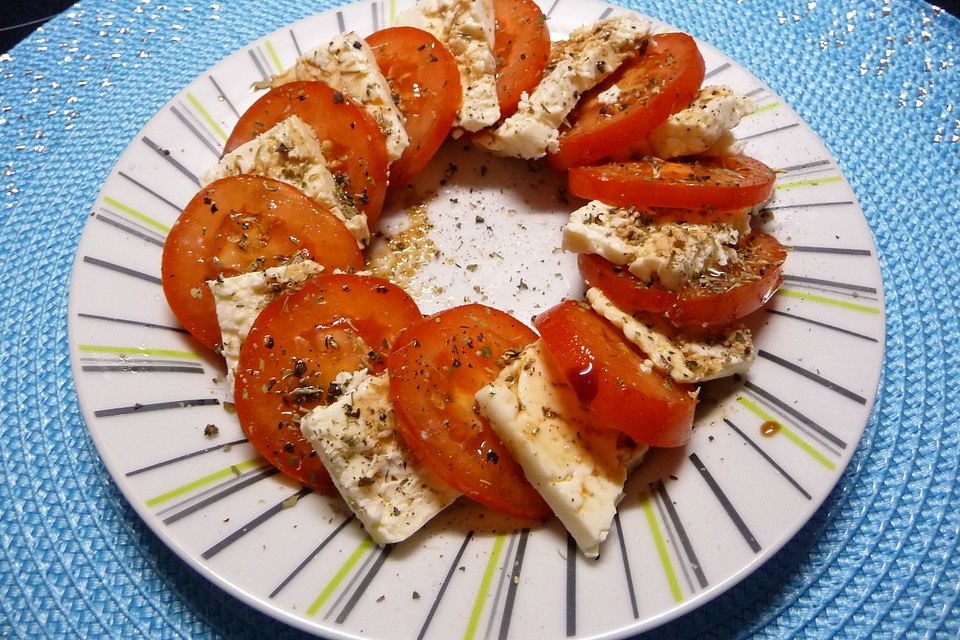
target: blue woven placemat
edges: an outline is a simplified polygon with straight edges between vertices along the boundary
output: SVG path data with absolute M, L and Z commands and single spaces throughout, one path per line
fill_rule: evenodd
M 748 0 L 702 3 L 644 0 L 624 3 L 712 42 L 768 83 L 822 136 L 855 189 L 877 240 L 886 293 L 888 330 L 886 362 L 873 418 L 840 484 L 804 529 L 765 566 L 714 602 L 648 635 L 655 637 L 717 636 L 810 637 L 957 637 L 960 632 L 960 496 L 957 485 L 960 456 L 958 295 L 960 273 L 960 21 L 919 1 Z M 233 599 L 196 574 L 158 541 L 127 505 L 101 464 L 78 411 L 71 379 L 66 337 L 69 272 L 79 235 L 103 179 L 126 144 L 151 115 L 189 79 L 240 46 L 287 23 L 336 4 L 321 0 L 308 7 L 294 0 L 243 0 L 227 3 L 143 0 L 84 0 L 0 58 L 0 456 L 0 636 L 179 637 L 297 637 L 301 635 Z

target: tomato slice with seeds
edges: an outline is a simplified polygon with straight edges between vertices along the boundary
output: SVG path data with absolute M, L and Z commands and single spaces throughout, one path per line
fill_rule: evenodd
M 755 231 L 737 247 L 738 260 L 685 283 L 678 291 L 672 291 L 657 283 L 644 282 L 625 269 L 595 255 L 582 254 L 578 258 L 579 271 L 589 286 L 598 288 L 621 310 L 631 315 L 642 313 L 664 314 L 677 327 L 710 326 L 725 325 L 742 318 L 762 307 L 778 289 L 783 279 L 783 266 L 787 253 L 786 248 L 770 235 Z
M 402 335 L 388 361 L 391 395 L 397 417 L 398 430 L 419 459 L 450 485 L 471 498 L 495 510 L 522 518 L 544 518 L 552 512 L 525 477 L 522 470 L 499 439 L 486 419 L 478 413 L 474 396 L 482 387 L 496 379 L 507 359 L 538 338 L 533 331 L 507 314 L 484 305 L 472 304 L 446 310 L 424 319 L 408 328 Z
M 569 116 L 570 128 L 561 134 L 558 151 L 549 157 L 550 164 L 558 169 L 587 164 L 616 152 L 648 134 L 674 113 L 688 106 L 698 91 L 704 78 L 704 63 L 693 37 L 683 33 L 670 33 L 652 36 L 636 56 L 625 62 L 613 73 L 584 95 Z M 615 84 L 620 92 L 613 101 L 602 98 Z
M 627 434 L 639 443 L 660 447 L 681 446 L 689 440 L 696 403 L 693 386 L 676 383 L 663 373 L 643 366 L 647 356 L 625 338 L 619 330 L 584 304 L 567 300 L 537 316 L 536 324 L 544 344 L 547 360 L 555 375 L 569 383 L 583 408 L 599 427 L 611 428 Z
M 323 490 L 331 486 L 327 472 L 299 428 L 299 419 L 313 407 L 333 401 L 339 394 L 333 379 L 341 372 L 366 368 L 377 374 L 384 370 L 386 358 L 396 338 L 404 328 L 422 317 L 416 303 L 399 287 L 377 277 L 344 274 L 336 274 L 309 279 L 299 290 L 283 293 L 261 311 L 242 346 L 236 373 L 235 404 L 241 427 L 262 456 L 284 473 L 308 486 Z
M 496 81 L 501 120 L 516 112 L 522 92 L 531 93 L 540 82 L 549 60 L 551 47 L 546 18 L 537 4 L 532 0 L 494 0 L 495 34 L 494 55 L 496 62 Z
M 404 185 L 429 162 L 449 133 L 462 99 L 459 71 L 456 62 L 445 46 L 430 33 L 416 28 L 403 26 L 383 29 L 365 38 L 372 49 L 379 67 L 399 101 L 398 106 L 406 121 L 405 126 L 410 141 L 402 156 L 390 165 L 390 189 Z
M 586 199 L 596 199 L 615 206 L 696 208 L 711 207 L 718 210 L 731 210 L 751 207 L 766 201 L 772 192 L 775 178 L 774 171 L 758 160 L 742 155 L 725 156 L 701 156 L 682 161 L 669 161 L 648 157 L 638 161 L 572 168 L 567 175 L 569 192 Z
M 170 307 L 183 327 L 205 346 L 213 349 L 221 340 L 213 297 L 205 282 L 221 276 L 228 277 L 280 265 L 299 252 L 330 269 L 355 270 L 364 268 L 363 257 L 352 235 L 335 215 L 291 185 L 267 178 L 255 176 L 235 176 L 218 180 L 201 189 L 189 202 L 171 229 L 165 241 L 161 262 L 162 289 Z
M 293 115 L 297 115 L 312 128 L 322 147 L 328 165 L 345 197 L 360 211 L 366 214 L 369 226 L 373 226 L 381 211 L 386 193 L 389 160 L 384 136 L 374 119 L 360 106 L 322 82 L 292 82 L 272 89 L 258 99 L 239 119 L 225 145 L 224 153 L 228 153 Z

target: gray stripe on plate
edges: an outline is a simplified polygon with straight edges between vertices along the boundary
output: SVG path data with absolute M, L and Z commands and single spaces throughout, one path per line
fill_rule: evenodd
M 155 197 L 176 211 L 182 211 L 183 207 L 175 204 L 155 191 L 129 175 L 122 171 L 118 171 L 118 175 L 143 190 Z
M 498 640 L 506 640 L 508 633 L 519 583 L 519 578 L 525 554 L 526 547 L 530 529 L 523 529 L 521 532 L 516 555 L 510 577 L 503 615 L 498 637 Z
M 143 404 L 138 403 L 133 405 L 100 410 L 94 412 L 95 417 L 107 417 L 166 410 L 173 409 L 179 409 L 200 406 L 211 406 L 220 404 L 219 400 L 212 398 L 201 398 L 157 403 Z
M 340 523 L 302 562 L 269 594 L 268 598 L 273 598 L 281 592 L 309 563 L 315 557 L 351 522 L 356 518 L 351 514 Z
M 800 493 L 808 500 L 812 499 L 811 495 L 784 469 L 775 461 L 761 448 L 732 422 L 728 418 L 723 421 L 740 436 L 745 441 L 769 464 Z
M 241 481 L 234 484 L 169 516 L 163 520 L 164 524 L 169 525 L 197 512 L 214 503 L 264 479 L 275 475 L 279 470 L 272 466 L 265 469 L 261 469 Z
M 177 160 L 173 156 L 170 151 L 161 147 L 149 138 L 145 136 L 140 140 L 145 144 L 179 172 L 190 179 L 199 186 L 201 186 L 198 177 Z
M 874 254 L 868 249 L 859 249 L 832 247 L 823 247 L 804 245 L 785 245 L 789 250 L 799 252 L 821 253 L 828 254 L 844 255 L 865 256 L 870 256 Z
M 764 131 L 744 136 L 739 136 L 737 141 L 745 141 L 780 132 L 799 126 L 799 123 L 795 122 Z
M 706 72 L 704 76 L 704 81 L 726 70 L 731 67 L 731 63 L 726 62 L 711 70 Z
M 133 236 L 160 247 L 163 247 L 164 243 L 163 237 L 156 235 L 142 227 L 135 226 L 127 223 L 127 221 L 114 217 L 113 212 L 105 208 L 99 213 L 95 214 L 95 219 L 103 223 L 123 231 Z
M 335 620 L 336 623 L 341 624 L 345 621 L 368 588 L 386 561 L 395 546 L 391 544 L 382 548 L 378 557 L 357 588 L 350 597 L 345 606 Z
M 210 559 L 251 531 L 255 529 L 259 526 L 284 509 L 284 503 L 291 498 L 295 497 L 299 499 L 311 493 L 312 489 L 305 487 L 284 500 L 274 505 L 202 553 L 200 556 L 206 560 Z
M 676 531 L 683 549 L 688 564 L 693 571 L 699 585 L 701 589 L 706 588 L 709 584 L 687 533 L 680 519 L 673 502 L 662 480 L 658 480 L 656 483 L 658 491 L 661 495 L 664 507 Z
M 158 277 L 141 272 L 136 270 L 103 260 L 89 256 L 83 256 L 83 262 L 125 275 L 127 275 L 150 283 L 159 285 L 163 283 Z
M 219 96 L 223 98 L 224 101 L 228 106 L 236 117 L 238 118 L 241 116 L 235 106 L 221 87 L 217 80 L 211 75 L 207 77 L 217 91 Z
M 846 206 L 853 205 L 854 201 L 826 201 L 824 202 L 816 202 L 806 203 L 774 205 L 766 206 L 763 209 L 774 210 L 787 209 L 808 208 L 838 206 Z
M 566 547 L 567 554 L 566 561 L 566 632 L 567 638 L 576 634 L 576 566 L 578 550 L 574 539 L 568 532 Z
M 639 618 L 639 613 L 634 584 L 633 583 L 632 572 L 630 567 L 629 558 L 626 548 L 624 533 L 619 511 L 616 511 L 614 515 L 614 522 L 616 526 L 618 540 L 622 564 L 624 568 L 625 578 L 634 619 Z
M 210 141 L 201 128 L 198 128 L 198 124 L 195 118 L 190 111 L 186 113 L 190 115 L 185 115 L 173 105 L 171 110 L 184 126 L 186 126 L 194 135 L 215 157 L 219 158 L 220 153 L 216 146 Z
M 880 341 L 873 337 L 830 324 L 793 314 L 773 309 L 767 308 L 765 312 L 775 315 L 786 317 L 806 323 L 825 328 L 858 338 L 876 343 Z
M 761 546 L 747 526 L 722 489 L 697 455 L 696 453 L 691 453 L 688 457 L 709 487 L 711 491 L 735 526 L 752 551 L 756 553 L 761 550 Z
M 877 294 L 877 288 L 862 285 L 840 282 L 824 279 L 784 274 L 784 282 L 791 282 L 803 284 L 808 284 L 824 286 L 872 294 Z
M 423 639 L 449 585 L 455 570 L 459 563 L 468 544 L 474 535 L 474 531 L 469 531 L 466 535 L 461 545 L 448 570 L 425 620 L 417 636 L 417 640 Z
M 129 477 L 137 475 L 178 462 L 205 454 L 214 451 L 248 442 L 246 438 L 236 440 L 183 454 L 124 473 L 125 477 Z
M 135 320 L 85 313 L 77 313 L 79 317 L 123 324 L 127 324 L 149 328 L 153 328 L 167 330 L 185 334 L 189 332 L 181 327 L 175 327 Z
M 781 366 L 810 380 L 838 394 L 854 401 L 860 404 L 865 405 L 867 401 L 864 397 L 850 390 L 819 375 L 781 357 L 761 349 L 757 353 L 758 356 Z
M 814 434 L 823 438 L 844 450 L 848 444 L 843 440 L 822 426 L 790 406 L 790 405 L 754 383 L 748 379 L 744 381 L 744 388 L 751 392 L 768 403 L 774 406 L 796 420 L 800 428 L 808 428 L 814 432 Z

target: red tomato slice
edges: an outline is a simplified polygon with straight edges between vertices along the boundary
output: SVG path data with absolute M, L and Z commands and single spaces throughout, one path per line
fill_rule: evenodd
M 558 151 L 548 159 L 557 170 L 585 164 L 612 154 L 636 140 L 646 136 L 672 114 L 688 106 L 699 89 L 704 77 L 704 63 L 693 37 L 682 33 L 653 35 L 637 56 L 624 63 L 613 73 L 583 96 L 568 118 L 573 125 L 561 134 Z M 603 104 L 598 96 L 616 84 L 621 91 L 615 103 Z
M 615 429 L 627 434 L 639 443 L 660 447 L 680 446 L 689 440 L 696 402 L 691 385 L 679 384 L 656 370 L 645 371 L 643 363 L 647 358 L 636 346 L 626 340 L 620 331 L 585 305 L 568 300 L 539 315 L 536 321 L 553 373 L 570 384 L 582 406 L 594 419 L 598 426 Z
M 495 36 L 494 55 L 496 62 L 498 100 L 502 119 L 515 113 L 522 93 L 531 93 L 539 83 L 549 60 L 551 47 L 546 18 L 537 4 L 532 0 L 494 0 L 493 5 L 495 20 Z
M 236 375 L 235 402 L 241 427 L 262 456 L 284 473 L 308 486 L 325 489 L 331 486 L 327 472 L 299 428 L 299 419 L 313 407 L 333 401 L 338 395 L 336 386 L 331 384 L 338 373 L 366 368 L 375 373 L 383 372 L 387 354 L 402 328 L 422 317 L 417 305 L 403 290 L 383 279 L 367 276 L 342 274 L 317 277 L 308 281 L 297 291 L 283 294 L 262 310 L 242 346 Z
M 582 254 L 578 258 L 579 270 L 589 286 L 598 288 L 620 309 L 629 314 L 650 313 L 663 314 L 678 327 L 725 325 L 748 315 L 763 306 L 782 284 L 782 267 L 787 255 L 785 247 L 770 235 L 755 231 L 737 248 L 739 259 L 737 263 L 726 265 L 685 284 L 677 291 L 668 290 L 658 283 L 646 283 L 632 275 L 626 268 L 615 265 L 599 256 Z
M 406 129 L 410 142 L 403 155 L 390 165 L 390 189 L 403 186 L 428 163 L 449 133 L 462 99 L 459 71 L 454 59 L 447 49 L 430 33 L 411 27 L 394 27 L 378 31 L 366 38 L 374 53 L 378 65 L 399 100 L 398 106 L 406 121 Z
M 608 204 L 619 206 L 687 208 L 694 209 L 708 207 L 720 210 L 731 210 L 750 207 L 765 202 L 772 192 L 775 178 L 774 171 L 756 159 L 740 155 L 709 157 L 696 157 L 686 161 L 666 161 L 650 157 L 638 161 L 572 168 L 568 175 L 569 192 L 581 197 L 600 200 Z
M 338 218 L 292 185 L 270 179 L 254 176 L 236 176 L 215 181 L 196 194 L 186 206 L 167 236 L 161 260 L 161 273 L 163 289 L 169 305 L 179 321 L 195 338 L 209 348 L 214 348 L 221 340 L 213 297 L 205 282 L 218 276 L 229 277 L 253 270 L 259 270 L 278 265 L 300 252 L 330 269 L 356 270 L 364 268 L 363 257 L 352 235 Z
M 385 139 L 374 119 L 361 107 L 339 92 L 320 82 L 293 82 L 272 89 L 258 99 L 239 119 L 225 145 L 224 153 L 229 153 L 242 144 L 251 140 L 288 117 L 296 115 L 312 128 L 323 149 L 328 165 L 344 194 L 358 210 L 366 214 L 369 226 L 373 226 L 381 211 L 387 187 L 388 157 Z
M 534 332 L 507 314 L 478 303 L 449 309 L 424 319 L 408 328 L 397 341 L 397 346 L 389 358 L 390 388 L 399 430 L 415 454 L 443 480 L 469 497 L 493 509 L 521 518 L 542 518 L 550 515 L 550 509 L 526 479 L 520 467 L 496 435 L 486 419 L 476 411 L 475 393 L 495 379 L 504 365 L 503 358 L 517 352 L 538 338 Z

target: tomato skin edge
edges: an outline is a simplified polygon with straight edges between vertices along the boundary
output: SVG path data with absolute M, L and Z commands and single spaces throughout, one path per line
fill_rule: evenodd
M 678 447 L 689 441 L 697 402 L 695 388 L 691 385 L 676 383 L 658 371 L 644 371 L 640 365 L 646 356 L 624 338 L 619 330 L 588 307 L 584 310 L 578 302 L 567 300 L 538 315 L 536 325 L 544 342 L 546 359 L 552 373 L 567 381 L 576 394 L 583 410 L 593 417 L 598 428 L 608 428 L 623 432 L 639 443 L 657 447 Z M 591 339 L 613 340 L 619 354 L 630 353 L 627 358 L 613 363 L 609 353 L 599 357 L 595 353 L 605 348 L 597 341 L 591 346 L 586 336 L 589 331 Z M 577 320 L 576 313 L 589 314 Z M 623 370 L 624 364 L 633 368 Z M 618 368 L 620 376 L 613 372 Z
M 743 185 L 708 184 L 702 180 L 668 180 L 660 177 L 652 166 L 663 166 L 679 171 L 694 164 L 650 158 L 643 161 L 574 167 L 568 171 L 568 191 L 576 196 L 588 199 L 596 199 L 613 206 L 664 207 L 691 209 L 710 207 L 720 210 L 731 210 L 755 206 L 768 200 L 774 188 L 775 173 L 770 168 L 755 159 L 744 156 L 730 156 L 718 157 L 705 156 L 697 158 L 697 162 L 723 165 L 736 163 L 757 172 Z
M 522 323 L 502 312 L 480 304 L 469 304 L 439 312 L 407 327 L 397 340 L 387 362 L 391 397 L 397 422 L 397 431 L 417 457 L 443 481 L 473 500 L 499 512 L 515 517 L 534 520 L 549 517 L 552 512 L 524 475 L 522 470 L 487 421 L 476 409 L 475 393 L 492 381 L 503 365 L 497 364 L 494 372 L 490 366 L 501 357 L 499 344 L 509 344 L 505 348 L 518 350 L 536 339 L 536 334 Z M 480 335 L 485 336 L 484 346 L 492 349 L 492 353 L 474 357 L 474 347 L 458 356 L 455 364 L 447 349 L 469 337 L 477 341 Z M 478 325 L 474 320 L 490 313 L 510 323 L 506 331 L 496 325 Z

